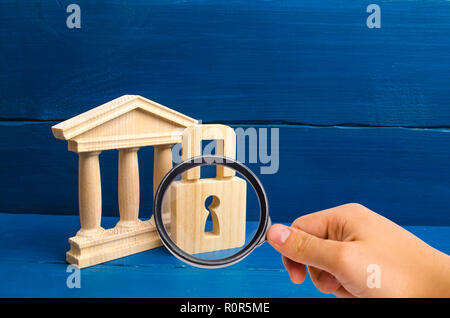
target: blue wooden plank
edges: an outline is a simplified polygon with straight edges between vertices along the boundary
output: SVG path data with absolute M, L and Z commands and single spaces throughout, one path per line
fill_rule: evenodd
M 208 121 L 297 122 L 317 125 L 350 124 L 393 126 L 450 126 L 449 90 L 450 78 L 450 2 L 436 0 L 420 1 L 380 0 L 382 29 L 366 28 L 366 8 L 371 1 L 316 0 L 288 1 L 199 0 L 178 2 L 134 0 L 98 1 L 77 1 L 82 11 L 82 27 L 74 30 L 66 27 L 66 6 L 74 1 L 29 1 L 1 1 L 0 9 L 0 118 L 64 119 L 71 117 L 123 94 L 140 94 L 194 117 Z
M 2 257 L 0 261 L 0 297 L 248 297 L 252 298 L 267 297 L 331 297 L 316 290 L 309 278 L 301 285 L 295 285 L 290 282 L 287 272 L 283 268 L 279 254 L 266 243 L 241 262 L 230 267 L 216 270 L 197 269 L 184 264 L 178 260 L 162 247 L 81 270 L 81 289 L 70 289 L 66 287 L 66 280 L 70 273 L 66 272 L 67 265 L 64 261 L 64 253 L 68 247 L 67 238 L 77 230 L 79 220 L 74 216 L 18 215 L 0 213 L 0 253 Z M 449 227 L 412 226 L 407 229 L 444 253 L 450 253 Z M 109 226 L 114 224 L 117 219 L 105 217 L 104 222 Z
M 248 164 L 248 156 L 245 162 L 260 178 L 267 191 L 272 218 L 276 221 L 291 221 L 299 215 L 350 202 L 359 202 L 401 224 L 430 225 L 450 225 L 450 215 L 448 211 L 448 200 L 450 193 L 450 166 L 449 131 L 444 129 L 367 128 L 361 127 L 350 128 L 336 127 L 323 128 L 304 126 L 254 126 L 258 128 L 279 128 L 279 170 L 274 174 L 260 174 L 260 168 L 266 164 Z M 78 162 L 76 154 L 67 151 L 66 142 L 54 139 L 50 129 L 53 123 L 0 123 L 0 155 L 2 162 L 0 169 L 0 211 L 14 213 L 77 214 L 77 174 Z M 102 185 L 103 215 L 118 216 L 117 189 L 117 151 L 105 151 L 100 156 Z M 153 152 L 151 146 L 139 150 L 141 199 L 141 216 L 148 217 L 152 214 L 152 201 Z

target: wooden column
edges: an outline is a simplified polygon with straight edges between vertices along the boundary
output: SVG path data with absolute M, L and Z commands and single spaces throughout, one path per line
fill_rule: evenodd
M 163 178 L 172 168 L 172 144 L 167 145 L 154 146 L 154 158 L 153 181 L 153 190 L 155 196 L 156 191 L 160 183 Z M 170 203 L 170 199 L 166 197 L 163 202 L 162 212 L 164 221 L 170 219 L 170 211 L 167 205 Z
M 119 204 L 120 220 L 117 225 L 120 227 L 132 227 L 138 225 L 141 221 L 138 219 L 139 213 L 140 187 L 139 182 L 139 169 L 137 152 L 140 148 L 119 149 L 119 160 L 118 183 L 118 200 Z
M 102 207 L 101 190 L 101 185 L 99 161 L 99 157 L 100 151 L 96 152 L 85 152 L 79 153 L 79 209 L 81 228 L 76 235 L 92 237 L 100 234 L 105 230 L 100 226 L 101 222 L 101 211 Z
M 172 167 L 172 152 L 171 147 L 174 145 L 168 145 L 154 146 L 154 159 L 153 182 L 153 190 L 155 196 L 157 188 L 158 187 L 162 179 Z

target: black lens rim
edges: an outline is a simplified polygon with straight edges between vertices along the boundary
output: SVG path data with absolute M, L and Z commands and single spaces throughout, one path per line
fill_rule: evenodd
M 193 266 L 204 268 L 219 268 L 229 266 L 239 261 L 248 256 L 250 252 L 265 241 L 267 230 L 271 223 L 270 221 L 267 196 L 263 187 L 260 181 L 254 173 L 247 167 L 241 163 L 233 159 L 227 157 L 215 155 L 202 155 L 185 160 L 174 167 L 164 176 L 157 189 L 154 201 L 154 219 L 158 233 L 163 243 L 172 254 L 181 260 Z M 221 165 L 232 169 L 240 173 L 253 187 L 257 195 L 260 207 L 260 222 L 256 233 L 250 242 L 241 250 L 235 254 L 221 259 L 202 259 L 193 256 L 179 248 L 172 240 L 165 229 L 162 218 L 162 203 L 165 192 L 171 183 L 180 175 L 190 169 L 205 165 Z

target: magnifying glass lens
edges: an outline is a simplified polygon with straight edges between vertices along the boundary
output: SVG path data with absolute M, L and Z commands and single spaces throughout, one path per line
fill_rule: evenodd
M 213 162 L 207 162 L 204 157 L 200 157 L 203 163 L 197 164 L 193 161 L 177 171 L 171 171 L 162 182 L 155 198 L 155 218 L 160 236 L 164 244 L 175 256 L 192 265 L 200 267 L 221 267 L 230 265 L 242 259 L 259 244 L 264 241 L 268 218 L 267 211 L 267 202 L 263 189 L 256 177 L 243 165 L 234 161 L 239 167 L 240 172 L 231 164 L 226 166 Z M 242 166 L 246 169 L 246 177 L 243 173 Z M 264 197 L 258 194 L 258 190 L 264 193 Z M 264 207 L 262 214 L 261 203 L 262 198 Z M 249 172 L 254 179 L 248 177 Z

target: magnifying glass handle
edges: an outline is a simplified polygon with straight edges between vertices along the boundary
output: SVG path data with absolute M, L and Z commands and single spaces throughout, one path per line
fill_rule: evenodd
M 272 225 L 271 219 L 269 216 L 265 232 L 265 234 L 261 239 L 257 245 L 257 247 L 261 246 L 263 244 L 268 240 L 266 239 L 268 230 Z

